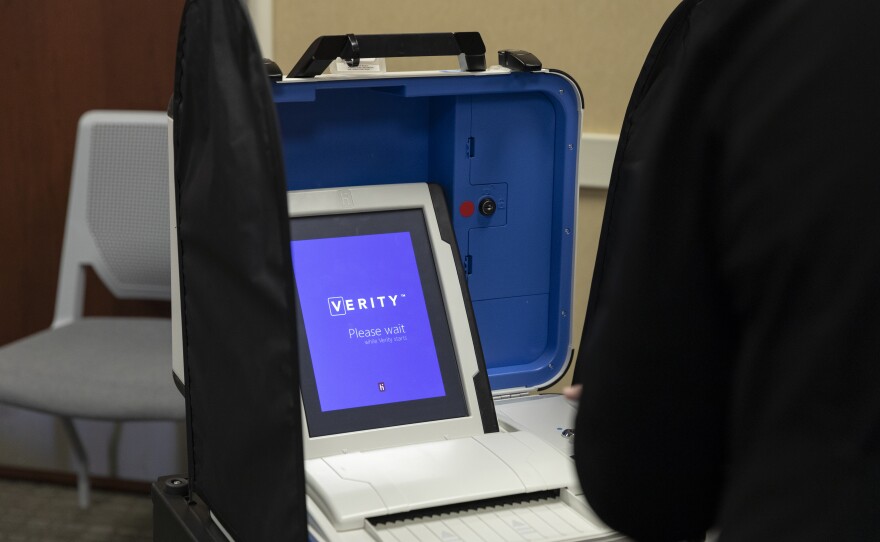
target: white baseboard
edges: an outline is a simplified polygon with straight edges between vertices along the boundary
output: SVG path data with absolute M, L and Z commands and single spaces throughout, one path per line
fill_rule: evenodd
M 578 179 L 580 187 L 608 189 L 613 162 L 618 142 L 618 136 L 612 134 L 584 133 L 581 138 L 579 156 Z

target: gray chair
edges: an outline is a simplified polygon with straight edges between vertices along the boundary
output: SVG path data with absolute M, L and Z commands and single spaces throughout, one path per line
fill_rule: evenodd
M 54 316 L 52 328 L 0 347 L 0 402 L 58 416 L 72 447 L 80 507 L 89 507 L 88 459 L 72 420 L 76 418 L 117 421 L 184 420 L 185 414 L 184 400 L 173 384 L 171 373 L 171 326 L 169 318 L 82 317 L 86 266 L 91 266 L 111 292 L 120 299 L 166 299 L 170 298 L 168 152 L 167 116 L 161 112 L 92 111 L 84 114 L 79 123 Z M 111 462 L 115 457 L 116 431 L 111 442 Z

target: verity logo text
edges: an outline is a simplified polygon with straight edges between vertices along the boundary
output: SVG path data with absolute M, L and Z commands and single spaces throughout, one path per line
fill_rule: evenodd
M 405 298 L 406 294 L 397 294 L 360 298 L 329 297 L 327 300 L 331 316 L 340 316 L 358 310 L 368 310 L 390 308 L 396 307 L 401 298 Z

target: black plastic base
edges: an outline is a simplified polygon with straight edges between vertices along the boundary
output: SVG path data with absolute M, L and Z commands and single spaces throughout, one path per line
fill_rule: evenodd
M 153 542 L 227 542 L 226 538 L 216 525 L 211 520 L 208 508 L 195 494 L 189 495 L 188 482 L 182 475 L 161 477 L 152 485 L 151 492 L 153 504 Z

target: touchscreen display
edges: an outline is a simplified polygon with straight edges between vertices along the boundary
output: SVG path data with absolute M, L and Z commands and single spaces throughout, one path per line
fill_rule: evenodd
M 459 373 L 422 211 L 404 210 L 291 219 L 291 250 L 297 294 L 300 366 L 303 400 L 310 436 L 318 436 L 455 417 L 467 415 Z

